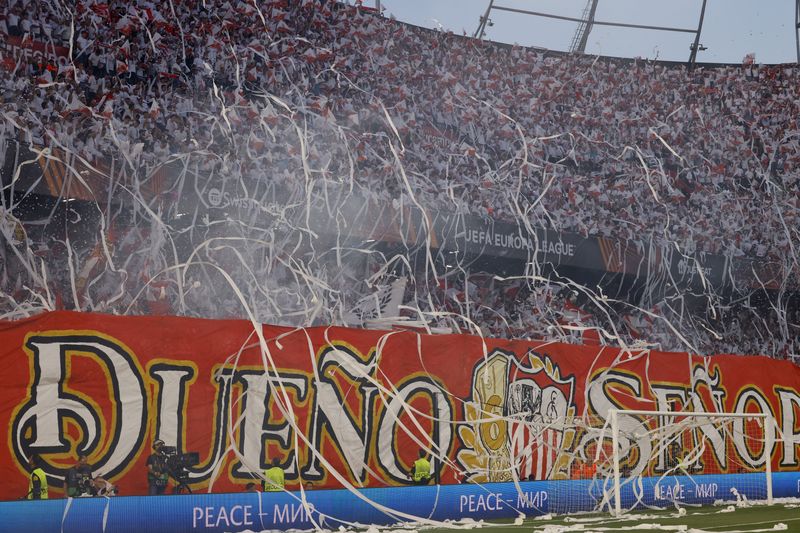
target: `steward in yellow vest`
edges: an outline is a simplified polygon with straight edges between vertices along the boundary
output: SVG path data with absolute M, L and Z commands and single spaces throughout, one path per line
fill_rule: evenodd
M 274 458 L 271 464 L 272 466 L 264 472 L 265 478 L 263 485 L 263 491 L 283 491 L 285 484 L 285 478 L 283 469 L 280 466 L 280 462 L 278 458 Z
M 31 472 L 29 478 L 29 489 L 27 499 L 39 500 L 42 499 L 48 499 L 48 484 L 46 474 L 41 467 L 41 459 L 37 456 L 33 456 L 30 461 Z
M 414 466 L 410 473 L 410 474 L 415 484 L 427 484 L 431 478 L 431 467 L 430 463 L 425 456 L 426 454 L 424 450 L 420 450 L 418 459 L 414 462 Z

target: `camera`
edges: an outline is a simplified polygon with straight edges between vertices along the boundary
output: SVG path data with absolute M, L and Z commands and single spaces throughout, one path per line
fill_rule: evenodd
M 191 493 L 191 489 L 188 485 L 188 468 L 200 463 L 199 452 L 178 453 L 177 448 L 173 446 L 162 446 L 160 451 L 164 458 L 164 469 L 168 475 L 174 479 L 177 483 L 175 489 L 176 493 L 184 491 Z
M 82 473 L 78 473 L 77 485 L 78 493 L 81 494 L 96 495 L 95 487 L 90 476 Z
M 65 477 L 65 483 L 68 496 L 73 497 L 87 496 L 92 496 L 96 495 L 96 490 L 93 481 L 91 467 L 86 464 L 79 463 L 68 470 Z
M 196 465 L 200 462 L 199 457 L 199 452 L 178 453 L 176 447 L 170 446 L 165 446 L 161 448 L 161 453 L 166 456 L 166 468 L 169 473 L 180 471 Z

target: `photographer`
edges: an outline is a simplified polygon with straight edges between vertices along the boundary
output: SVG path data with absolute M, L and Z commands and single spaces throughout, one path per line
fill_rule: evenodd
M 92 472 L 91 467 L 87 461 L 87 456 L 84 454 L 78 454 L 78 463 L 68 470 L 66 476 L 66 491 L 68 497 L 78 497 L 85 494 L 93 495 Z
M 154 453 L 149 456 L 147 460 L 147 464 L 148 472 L 147 476 L 148 482 L 148 495 L 163 495 L 166 489 L 168 479 L 167 462 L 167 458 L 163 451 L 164 443 L 162 440 L 156 440 L 153 444 L 153 449 Z

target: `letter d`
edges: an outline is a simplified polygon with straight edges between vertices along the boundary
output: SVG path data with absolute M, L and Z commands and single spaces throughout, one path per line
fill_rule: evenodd
M 127 465 L 142 442 L 146 418 L 145 390 L 141 372 L 132 354 L 120 344 L 98 335 L 44 335 L 31 336 L 26 343 L 26 350 L 32 358 L 33 378 L 28 400 L 20 409 L 13 422 L 12 437 L 14 452 L 19 462 L 27 462 L 29 452 L 49 453 L 70 451 L 68 441 L 63 433 L 63 419 L 71 419 L 81 428 L 82 436 L 78 450 L 87 453 L 93 450 L 108 436 L 109 442 L 106 453 L 94 462 L 93 467 L 108 476 L 113 476 Z M 99 435 L 101 414 L 83 398 L 65 391 L 68 361 L 75 357 L 86 357 L 103 367 L 102 376 L 108 379 L 108 384 L 91 381 L 85 389 L 103 391 L 105 397 L 95 399 L 112 408 L 115 427 L 106 427 L 110 435 Z M 60 473 L 56 466 L 44 465 L 44 469 L 50 474 Z

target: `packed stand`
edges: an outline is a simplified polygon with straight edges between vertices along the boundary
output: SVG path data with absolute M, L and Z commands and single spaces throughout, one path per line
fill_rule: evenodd
M 204 189 L 213 181 L 302 202 L 319 193 L 320 184 L 400 207 L 420 204 L 427 209 L 483 215 L 588 235 L 601 235 L 699 252 L 796 262 L 799 190 L 798 70 L 792 66 L 735 66 L 689 70 L 679 65 L 546 54 L 536 50 L 495 44 L 406 25 L 361 9 L 326 0 L 247 2 L 213 0 L 202 2 L 7 2 L 0 31 L 8 35 L 0 62 L 3 68 L 0 137 L 40 149 L 46 145 L 91 161 L 109 161 L 136 211 L 142 202 L 160 213 L 146 192 L 164 166 L 196 177 Z M 110 253 L 96 239 L 73 254 L 70 245 L 49 244 L 38 253 L 54 259 L 68 255 L 77 267 L 53 271 L 53 278 L 65 285 L 85 274 L 66 296 L 77 307 L 114 312 L 153 312 L 192 291 L 195 303 L 215 300 L 210 284 L 197 278 L 181 283 L 150 281 L 179 260 L 170 250 L 169 227 L 149 218 L 144 228 L 105 227 L 117 233 Z M 286 290 L 286 281 L 298 283 L 297 267 L 280 247 L 291 250 L 288 227 L 270 246 L 248 251 L 266 274 L 265 288 L 253 282 L 245 293 L 263 321 L 279 321 L 319 306 L 320 293 Z M 560 321 L 491 304 L 473 314 L 489 334 L 554 337 Z M 344 273 L 304 251 L 318 269 L 323 302 L 334 303 L 312 317 L 335 322 L 350 300 L 340 295 L 352 284 L 366 290 L 355 269 Z M 741 343 L 753 337 L 746 327 L 724 347 L 697 328 L 692 330 L 698 351 L 741 351 L 759 347 Z M 236 316 L 240 300 L 232 295 L 211 308 L 194 308 L 202 316 Z M 236 251 L 222 245 L 203 251 L 227 267 L 247 263 Z M 226 238 L 228 229 L 205 223 L 187 247 Z M 667 327 L 642 325 L 665 348 L 687 348 Z M 787 318 L 780 317 L 782 346 L 767 348 L 771 354 L 793 351 Z M 26 299 L 22 278 L 4 274 L 7 283 L 16 284 L 13 303 Z M 581 324 L 600 325 L 604 312 L 576 318 Z M 532 291 L 533 307 L 539 309 L 552 303 Z M 278 292 L 266 305 L 258 298 L 267 288 Z M 426 307 L 434 300 L 415 292 L 416 305 Z M 32 53 L 30 43 L 44 43 L 45 54 Z M 233 277 L 246 285 L 252 277 L 249 271 Z M 3 232 L 13 241 L 14 224 L 8 223 Z M 113 266 L 94 269 L 111 256 Z M 169 188 L 167 198 L 176 199 L 179 191 Z M 66 48 L 66 58 L 50 53 Z

